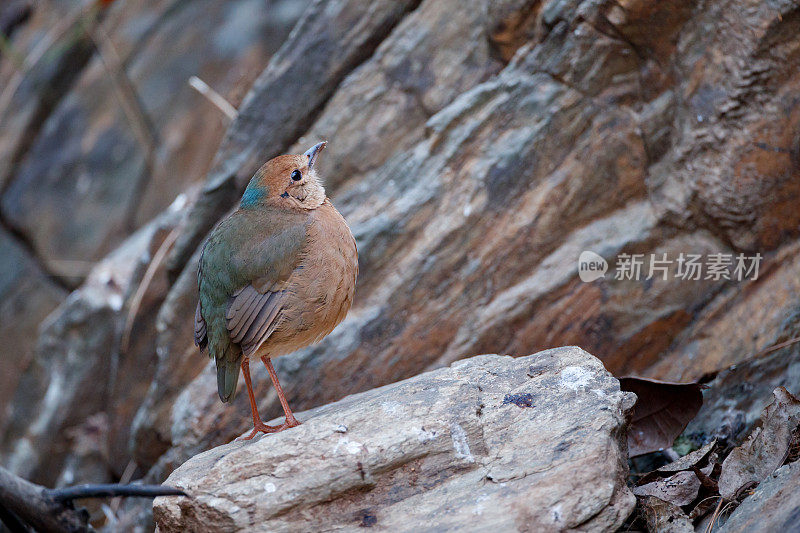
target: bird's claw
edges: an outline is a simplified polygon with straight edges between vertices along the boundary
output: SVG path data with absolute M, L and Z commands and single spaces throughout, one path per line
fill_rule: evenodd
M 270 426 L 261 422 L 260 424 L 256 424 L 251 432 L 248 436 L 243 438 L 243 440 L 250 440 L 254 438 L 259 432 L 267 434 L 276 433 L 285 429 L 286 423 L 279 426 Z
M 300 423 L 296 418 L 292 417 L 279 426 L 272 426 L 262 423 L 255 424 L 254 428 L 248 436 L 243 438 L 242 440 L 252 440 L 259 432 L 267 434 L 277 433 L 286 429 L 292 428 L 300 425 Z

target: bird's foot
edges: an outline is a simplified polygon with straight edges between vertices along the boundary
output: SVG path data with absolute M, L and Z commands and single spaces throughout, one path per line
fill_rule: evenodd
M 292 428 L 300 425 L 300 422 L 292 416 L 289 420 L 277 426 L 270 426 L 262 422 L 256 424 L 251 432 L 248 436 L 243 438 L 243 440 L 252 440 L 259 432 L 267 434 L 277 433 L 286 429 Z
M 283 430 L 285 424 L 278 426 L 271 426 L 259 421 L 258 423 L 254 424 L 254 428 L 248 436 L 243 438 L 243 440 L 250 440 L 254 438 L 259 432 L 267 434 L 276 433 Z

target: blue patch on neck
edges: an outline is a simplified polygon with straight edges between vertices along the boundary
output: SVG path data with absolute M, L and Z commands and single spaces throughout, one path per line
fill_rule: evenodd
M 244 208 L 253 206 L 259 203 L 260 201 L 268 196 L 268 188 L 258 184 L 250 184 L 245 191 L 241 200 L 240 207 Z

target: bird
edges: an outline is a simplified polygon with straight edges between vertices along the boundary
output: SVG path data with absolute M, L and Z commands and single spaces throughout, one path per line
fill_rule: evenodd
M 300 155 L 281 155 L 266 162 L 249 181 L 237 209 L 215 226 L 203 246 L 197 275 L 199 294 L 194 323 L 195 344 L 215 360 L 218 394 L 223 403 L 234 398 L 241 370 L 248 392 L 254 427 L 247 440 L 259 433 L 274 433 L 300 425 L 290 408 L 270 359 L 319 342 L 344 319 L 352 304 L 358 273 L 358 255 L 355 239 L 345 220 L 328 198 L 315 166 L 318 156 L 327 143 L 322 141 Z M 251 384 L 250 359 L 261 359 L 270 377 L 284 411 L 285 421 L 276 427 L 265 424 L 260 418 Z

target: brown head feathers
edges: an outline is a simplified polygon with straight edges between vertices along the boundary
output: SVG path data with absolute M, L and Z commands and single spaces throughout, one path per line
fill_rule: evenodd
M 316 145 L 303 154 L 299 155 L 284 155 L 273 158 L 262 166 L 253 177 L 243 195 L 240 207 L 244 209 L 267 202 L 272 205 L 279 204 L 283 206 L 304 209 L 315 209 L 321 205 L 326 197 L 324 189 L 314 167 L 317 155 L 327 143 L 323 142 Z

